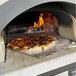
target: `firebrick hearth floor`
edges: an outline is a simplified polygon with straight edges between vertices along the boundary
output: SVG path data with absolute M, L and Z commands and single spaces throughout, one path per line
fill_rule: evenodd
M 69 48 L 65 50 L 60 52 L 60 53 L 55 54 L 47 58 L 44 58 L 40 59 L 26 55 L 21 53 L 12 51 L 8 49 L 7 51 L 7 55 L 6 62 L 2 63 L 0 63 L 0 76 L 12 76 L 10 75 L 14 76 L 21 76 L 19 75 L 17 74 L 20 73 L 20 71 L 22 71 L 21 75 L 24 76 L 23 73 L 23 71 L 26 75 L 28 72 L 28 75 L 26 76 L 31 76 L 29 75 L 34 76 L 35 76 L 42 73 L 46 72 L 50 70 L 54 70 L 55 69 L 71 63 L 76 62 L 76 47 L 71 47 L 73 48 Z M 18 73 L 15 75 L 16 71 Z

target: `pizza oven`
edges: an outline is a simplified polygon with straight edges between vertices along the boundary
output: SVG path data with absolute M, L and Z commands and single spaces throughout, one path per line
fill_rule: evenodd
M 72 45 L 72 47 L 75 43 L 76 39 L 76 19 L 75 8 L 76 4 L 75 4 L 72 2 L 58 1 L 44 0 L 43 2 L 39 0 L 37 1 L 33 1 L 34 3 L 30 2 L 32 1 L 25 3 L 27 2 L 24 0 L 21 3 L 20 0 L 16 0 L 16 3 L 11 0 L 4 4 L 5 5 L 0 6 L 0 10 L 1 10 L 0 16 L 4 16 L 0 18 L 0 23 L 1 27 L 0 30 L 1 34 L 0 35 L 0 39 L 1 43 L 0 44 L 0 62 L 5 61 L 5 57 L 7 56 L 7 52 L 9 48 L 7 46 L 8 43 L 14 39 L 24 37 L 30 35 L 49 35 L 57 39 L 58 40 L 57 43 L 51 51 L 45 52 L 44 53 L 44 48 L 42 48 L 42 53 L 37 55 L 30 55 L 32 56 L 39 57 L 41 58 L 46 57 L 59 52 L 61 51 L 65 51 L 63 50 L 69 47 L 68 46 Z M 39 1 L 41 2 L 38 2 Z M 14 6 L 16 7 L 13 7 Z

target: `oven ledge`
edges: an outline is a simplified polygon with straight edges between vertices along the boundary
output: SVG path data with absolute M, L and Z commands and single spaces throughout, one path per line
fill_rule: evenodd
M 72 63 L 76 62 L 76 49 L 75 51 L 76 47 L 71 47 L 73 48 L 69 48 L 59 53 L 53 55 L 47 58 L 39 59 L 33 57 L 23 54 L 22 54 L 18 52 L 13 52 L 8 49 L 7 52 L 7 58 L 5 63 L 0 63 L 0 76 L 26 76 L 24 75 L 31 76 L 36 76 L 43 73 L 54 70 L 55 69 L 68 65 Z

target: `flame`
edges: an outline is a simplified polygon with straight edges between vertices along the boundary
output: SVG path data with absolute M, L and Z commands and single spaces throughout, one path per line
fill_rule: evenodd
M 38 23 L 34 22 L 34 28 L 37 28 L 45 25 L 44 24 L 43 14 L 40 14 L 39 18 Z
M 56 17 L 49 13 L 45 12 L 46 13 L 43 12 L 42 14 L 41 12 L 38 20 L 38 22 L 34 22 L 34 23 L 33 27 L 30 26 L 28 30 L 29 33 L 42 32 L 46 32 L 57 33 L 58 35 L 58 22 L 56 18 Z M 44 14 L 44 19 L 43 17 Z

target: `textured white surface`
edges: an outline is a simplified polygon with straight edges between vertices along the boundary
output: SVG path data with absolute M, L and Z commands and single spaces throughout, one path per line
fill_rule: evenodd
M 57 75 L 54 76 L 68 76 L 68 71 L 61 73 Z
M 62 1 L 74 3 L 76 2 L 75 0 L 51 0 L 52 1 Z M 0 5 L 1 5 L 11 0 L 0 0 Z M 48 0 L 46 0 L 48 1 L 50 1 Z
M 0 0 L 0 6 L 9 1 L 10 0 Z
M 5 48 L 3 36 L 0 34 L 0 62 L 4 62 L 5 58 Z

